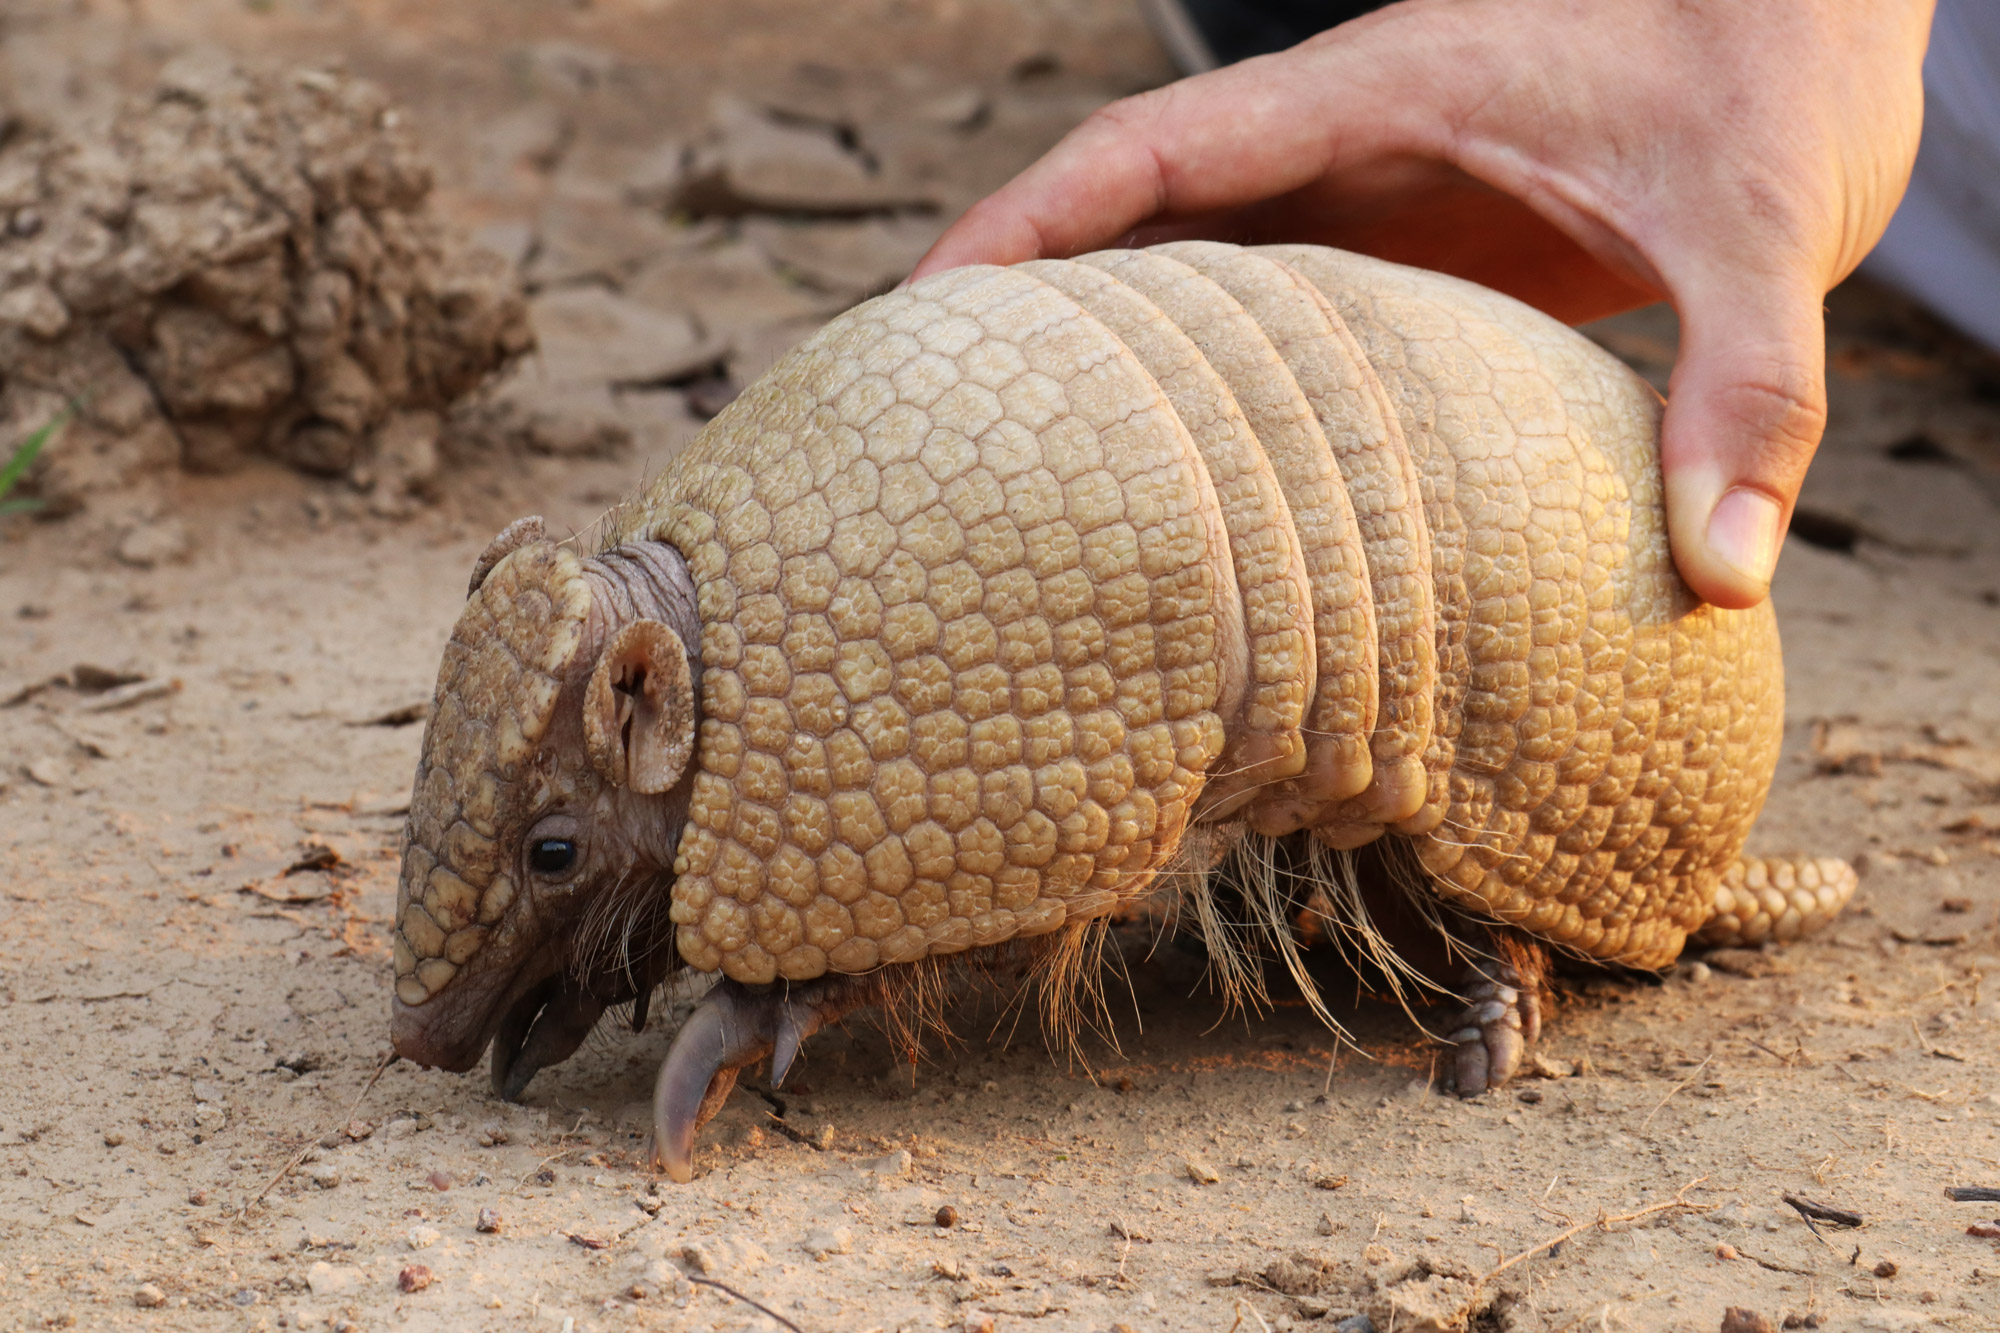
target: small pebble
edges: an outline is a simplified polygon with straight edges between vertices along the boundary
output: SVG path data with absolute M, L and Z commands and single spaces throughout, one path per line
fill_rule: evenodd
M 188 1203 L 195 1206 L 205 1206 L 209 1201 L 208 1191 L 198 1188 L 191 1191 L 187 1197 Z
M 1517 1098 L 1521 1103 L 1533 1105 L 1543 1101 L 1545 1095 L 1540 1091 L 1533 1088 L 1524 1088 L 1517 1093 Z
M 947 1229 L 956 1225 L 959 1219 L 956 1209 L 950 1203 L 938 1207 L 933 1219 L 936 1226 L 940 1228 Z
M 1741 1307 L 1730 1307 L 1725 1311 L 1720 1324 L 1720 1333 L 1776 1333 L 1770 1320 L 1760 1313 Z
M 1693 985 L 1704 984 L 1713 978 L 1713 970 L 1704 962 L 1697 961 L 1688 965 L 1684 972 L 1688 982 Z
M 887 1177 L 903 1177 L 909 1174 L 912 1161 L 911 1154 L 905 1149 L 897 1149 L 879 1158 L 860 1161 L 855 1164 L 858 1170 Z
M 964 1333 L 995 1333 L 995 1317 L 992 1313 L 984 1311 L 973 1311 L 966 1314 L 961 1326 Z
M 445 1170 L 437 1169 L 429 1173 L 427 1179 L 432 1188 L 440 1192 L 450 1191 L 454 1184 L 454 1180 L 451 1174 Z
M 1740 1253 L 1734 1246 L 1725 1242 L 1718 1244 L 1715 1248 L 1715 1255 L 1718 1260 L 1727 1261 L 1734 1261 L 1740 1257 Z
M 406 1236 L 406 1241 L 410 1249 L 415 1250 L 427 1248 L 437 1243 L 441 1237 L 440 1233 L 437 1229 L 429 1227 L 416 1227 L 409 1230 Z
M 1338 1227 L 1328 1212 L 1322 1211 L 1317 1221 L 1315 1229 L 1317 1234 L 1323 1236 L 1330 1236 L 1336 1234 Z
M 490 1207 L 484 1207 L 479 1210 L 475 1226 L 478 1232 L 488 1234 L 495 1234 L 501 1231 L 502 1224 L 501 1215 L 494 1209 Z
M 1872 1271 L 1876 1277 L 1886 1279 L 1895 1277 L 1899 1271 L 1899 1267 L 1893 1260 L 1883 1259 L 1875 1264 Z
M 120 1131 L 110 1130 L 103 1133 L 103 1143 L 108 1147 L 115 1148 L 124 1144 L 126 1138 Z
M 321 1189 L 334 1189 L 341 1183 L 342 1176 L 339 1168 L 327 1163 L 317 1163 L 308 1168 L 307 1177 L 315 1187 Z
M 166 1304 L 167 1296 L 160 1287 L 152 1283 L 147 1283 L 140 1286 L 134 1294 L 134 1304 L 141 1308 L 158 1308 Z
M 435 1277 L 431 1270 L 423 1265 L 414 1264 L 405 1267 L 398 1273 L 398 1288 L 405 1293 L 413 1293 L 424 1289 L 433 1284 Z
M 1187 1158 L 1183 1166 L 1189 1179 L 1200 1186 L 1219 1182 L 1221 1176 L 1215 1167 L 1201 1158 Z
M 1336 1190 L 1342 1188 L 1348 1183 L 1349 1177 L 1345 1174 L 1337 1176 L 1321 1176 L 1315 1179 L 1314 1184 L 1316 1188 L 1323 1190 Z
M 832 1255 L 851 1253 L 853 1246 L 852 1232 L 845 1228 L 814 1227 L 807 1232 L 802 1244 L 804 1249 L 816 1259 L 823 1260 Z
M 496 1123 L 490 1123 L 481 1127 L 476 1136 L 476 1140 L 481 1146 L 488 1147 L 506 1144 L 509 1140 L 509 1136 L 505 1128 Z

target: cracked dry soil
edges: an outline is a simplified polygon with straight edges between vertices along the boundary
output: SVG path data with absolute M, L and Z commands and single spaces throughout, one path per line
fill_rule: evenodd
M 912 1067 L 864 1022 L 818 1037 L 783 1095 L 741 1094 L 705 1135 L 692 1185 L 658 1185 L 645 1172 L 646 1099 L 671 1023 L 635 1037 L 611 1025 L 509 1107 L 471 1076 L 382 1067 L 397 839 L 425 698 L 474 553 L 506 520 L 531 510 L 580 528 L 688 437 L 705 409 L 819 320 L 897 276 L 945 220 L 1099 103 L 1168 73 L 1125 4 L 874 0 L 829 12 L 801 2 L 416 5 L 413 0 L 102 3 L 10 4 L 0 30 L 17 89 L 57 113 L 190 47 L 291 64 L 340 57 L 407 106 L 438 170 L 440 212 L 522 264 L 544 349 L 494 394 L 490 451 L 462 461 L 413 518 L 383 518 L 349 487 L 264 466 L 171 483 L 167 508 L 193 535 L 191 555 L 133 569 L 59 522 L 0 527 L 0 1329 L 1333 1329 L 1360 1312 L 1492 1329 L 1717 1329 L 1731 1306 L 1787 1328 L 2000 1330 L 2000 1241 L 1975 1234 L 2000 1205 L 1947 1200 L 1947 1186 L 2000 1185 L 2000 428 L 1995 368 L 1880 294 L 1855 286 L 1834 297 L 1834 423 L 1777 581 L 1790 691 L 1786 754 L 1755 845 L 1859 858 L 1858 904 L 1824 936 L 1777 953 L 1691 957 L 1670 977 L 1567 981 L 1536 1078 L 1472 1103 L 1436 1094 L 1432 1051 L 1397 1010 L 1362 998 L 1341 1007 L 1358 1049 L 1338 1049 L 1298 1003 L 1249 1019 L 1221 1012 L 1190 949 L 1133 934 L 1106 982 L 1116 1041 L 1086 1040 L 1086 1064 L 1054 1057 L 1001 996 L 971 997 L 949 1042 Z M 1672 319 L 1654 310 L 1594 331 L 1656 378 L 1672 359 Z M 1785 1193 L 1861 1214 L 1861 1228 L 1806 1222 Z

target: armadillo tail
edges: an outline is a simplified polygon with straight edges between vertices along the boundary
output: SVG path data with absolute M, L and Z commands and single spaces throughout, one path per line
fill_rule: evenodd
M 1716 893 L 1711 915 L 1694 937 L 1696 943 L 1712 946 L 1752 946 L 1793 941 L 1823 927 L 1843 909 L 1858 888 L 1858 874 L 1848 862 L 1835 858 L 1745 858 L 1723 876 Z

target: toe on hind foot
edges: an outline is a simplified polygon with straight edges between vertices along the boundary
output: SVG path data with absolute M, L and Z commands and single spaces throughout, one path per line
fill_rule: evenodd
M 1463 995 L 1467 1004 L 1444 1040 L 1452 1048 L 1451 1087 L 1461 1097 L 1474 1097 L 1504 1085 L 1518 1073 L 1525 1055 L 1540 1033 L 1540 998 L 1534 986 L 1525 984 L 1516 968 L 1502 963 L 1484 963 L 1470 969 Z

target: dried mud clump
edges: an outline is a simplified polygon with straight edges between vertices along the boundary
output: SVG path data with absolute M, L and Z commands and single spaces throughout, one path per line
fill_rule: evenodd
M 378 88 L 341 73 L 313 69 L 266 77 L 215 63 L 189 61 L 170 66 L 153 92 L 124 105 L 101 132 L 72 134 L 0 111 L 0 446 L 10 446 L 70 405 L 74 416 L 29 481 L 50 514 L 74 512 L 91 498 L 174 468 L 216 473 L 263 454 L 315 474 L 350 477 L 392 512 L 436 476 L 440 422 L 453 402 L 533 341 L 515 273 L 502 258 L 450 241 L 426 207 L 432 180 L 407 126 Z

